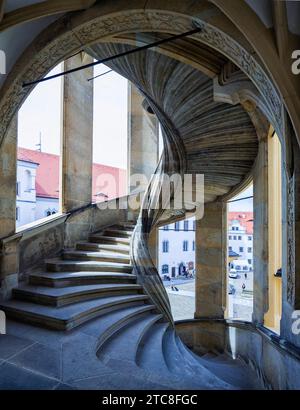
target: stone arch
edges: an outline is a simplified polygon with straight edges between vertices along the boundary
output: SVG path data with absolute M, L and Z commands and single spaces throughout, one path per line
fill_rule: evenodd
M 177 34 L 189 30 L 196 26 L 201 28 L 201 32 L 191 36 L 193 40 L 203 43 L 223 54 L 237 65 L 250 79 L 260 92 L 268 108 L 268 119 L 274 126 L 283 144 L 286 145 L 284 131 L 283 104 L 279 93 L 258 61 L 241 45 L 227 34 L 203 20 L 193 17 L 186 12 L 181 14 L 172 10 L 130 9 L 128 5 L 126 10 L 112 10 L 102 9 L 101 4 L 83 13 L 65 16 L 52 24 L 34 41 L 21 57 L 8 77 L 3 87 L 3 95 L 0 101 L 0 113 L 2 120 L 0 127 L 0 143 L 6 134 L 10 123 L 14 115 L 33 87 L 22 88 L 23 82 L 29 82 L 44 76 L 58 63 L 69 56 L 79 51 L 83 46 L 93 44 L 100 41 L 106 41 L 113 36 L 117 36 L 126 33 L 153 32 Z

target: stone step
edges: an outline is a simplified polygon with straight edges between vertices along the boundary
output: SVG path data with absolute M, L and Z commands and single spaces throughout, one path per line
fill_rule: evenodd
M 119 229 L 115 228 L 107 228 L 103 231 L 102 231 L 105 236 L 114 237 L 121 237 L 130 238 L 133 232 L 132 230 Z
M 121 311 L 117 311 L 113 313 L 110 313 L 101 319 L 101 323 L 99 323 L 97 329 L 99 341 L 97 347 L 97 352 L 105 343 L 105 342 L 115 334 L 117 334 L 123 327 L 127 326 L 132 322 L 145 317 L 148 315 L 156 312 L 156 308 L 155 305 L 150 305 L 146 305 L 126 308 Z
M 72 286 L 59 288 L 25 285 L 13 289 L 13 298 L 20 300 L 24 300 L 39 304 L 54 306 L 58 307 L 87 300 L 109 296 L 135 294 L 141 292 L 142 287 L 137 284 L 100 284 L 96 285 Z
M 87 301 L 66 306 L 59 308 L 50 306 L 38 305 L 37 304 L 23 301 L 13 300 L 1 302 L 0 307 L 6 313 L 7 317 L 13 319 L 57 330 L 70 330 L 92 319 L 125 307 L 134 306 L 144 306 L 149 300 L 149 296 L 138 294 L 133 295 L 113 296 Z
M 92 234 L 89 236 L 89 240 L 94 243 L 108 244 L 123 245 L 130 245 L 130 238 L 125 237 L 121 237 L 105 236 L 102 234 L 98 234 L 94 233 L 96 234 Z
M 183 344 L 179 338 L 178 339 L 180 347 L 183 354 L 188 353 L 187 359 L 192 365 L 196 371 L 199 366 L 206 368 L 212 375 L 216 376 L 219 380 L 223 380 L 228 386 L 231 386 L 237 389 L 246 389 L 261 388 L 260 383 L 256 375 L 249 367 L 247 368 L 237 360 L 233 360 L 228 354 L 215 355 L 209 358 L 203 359 L 203 356 L 200 358 Z M 217 361 L 219 356 L 219 362 Z
M 215 363 L 227 365 L 230 363 L 232 365 L 238 364 L 240 362 L 233 360 L 228 354 L 222 353 L 224 354 L 219 354 L 211 355 L 207 354 L 201 357 L 202 360 L 207 360 L 211 363 Z
M 136 225 L 135 223 L 127 222 L 121 222 L 117 224 L 111 226 L 110 228 L 117 229 L 124 229 L 129 231 L 133 231 Z
M 140 342 L 147 331 L 156 323 L 163 318 L 163 314 L 149 314 L 147 316 L 135 321 L 129 325 L 114 333 L 108 338 L 106 338 L 103 344 L 98 346 L 97 357 L 107 365 L 116 368 L 120 368 L 120 367 L 124 361 L 129 363 L 133 367 L 137 367 L 136 362 L 136 357 Z
M 165 360 L 163 342 L 165 336 L 167 331 L 170 326 L 170 323 L 157 323 L 150 328 L 143 338 L 139 345 L 139 348 L 137 354 L 137 365 L 142 368 L 150 372 L 157 373 L 161 376 L 163 375 L 167 377 L 172 375 L 171 374 Z
M 173 328 L 169 328 L 165 334 L 163 348 L 166 365 L 177 380 L 177 382 L 180 385 L 190 389 L 193 388 L 197 389 L 204 385 L 199 376 L 204 373 L 204 377 L 208 377 L 210 380 L 212 379 L 211 375 L 208 376 L 206 369 L 201 366 L 200 367 L 199 358 L 196 361 L 195 359 L 191 360 L 190 356 L 187 351 L 182 350 L 180 347 L 181 343 L 182 343 Z M 223 380 L 219 382 L 223 385 Z
M 177 336 L 174 330 L 175 329 L 169 328 L 166 332 L 164 339 L 164 358 L 166 365 L 170 371 L 171 372 L 175 374 L 181 371 L 182 371 L 182 355 L 177 345 L 177 341 L 176 340 Z M 186 363 L 185 364 L 185 370 L 189 370 L 186 368 L 188 367 Z
M 187 371 L 187 376 L 183 376 L 186 380 L 191 379 L 190 384 L 191 387 L 193 384 L 193 380 L 195 380 L 197 386 L 197 382 L 196 377 L 203 384 L 205 380 L 206 385 L 211 389 L 234 389 L 234 386 L 226 379 L 225 374 L 216 374 L 207 367 L 203 365 L 204 362 L 200 358 L 184 345 L 180 338 L 175 334 L 174 336 L 181 359 L 184 363 L 184 367 Z M 177 368 L 177 373 L 179 371 Z
M 201 359 L 208 360 L 214 359 L 214 358 L 218 356 L 214 353 L 212 352 L 208 352 L 206 353 L 202 355 L 201 354 Z
M 255 373 L 249 366 L 245 366 L 243 363 L 238 360 L 234 360 L 227 355 L 226 360 L 222 354 L 218 361 L 218 357 L 210 359 L 205 359 L 201 362 L 204 367 L 210 371 L 214 375 L 239 389 L 261 389 L 262 387 Z
M 184 355 L 180 352 L 175 341 L 176 335 L 174 330 L 169 324 L 161 323 L 157 323 L 146 333 L 141 343 L 137 357 L 137 362 L 140 368 L 147 372 L 148 377 L 152 382 L 165 383 L 168 381 L 172 389 L 201 389 L 205 388 L 205 382 L 198 376 L 203 372 L 206 381 L 211 375 L 208 376 L 208 371 L 202 367 L 200 372 L 196 373 L 189 367 Z M 218 380 L 218 386 L 223 387 L 224 383 Z
M 78 272 L 61 272 L 57 273 L 53 272 L 45 272 L 30 274 L 28 278 L 31 285 L 36 285 L 54 287 L 74 286 L 79 285 L 113 283 L 134 283 L 136 280 L 136 275 L 132 274 L 124 273 L 96 272 L 80 271 Z
M 111 272 L 115 272 L 132 273 L 132 266 L 128 264 L 116 263 L 111 262 L 81 261 L 76 260 L 76 261 L 57 259 L 46 260 L 46 266 L 47 270 L 55 272 L 78 271 L 86 271 Z
M 104 244 L 88 242 L 81 242 L 76 244 L 76 248 L 77 250 L 90 251 L 99 251 L 99 252 L 103 251 L 106 253 L 112 253 L 112 254 L 116 253 L 120 254 L 129 255 L 130 253 L 130 247 L 128 246 L 122 245 L 124 246 L 112 244 Z
M 98 252 L 94 251 L 94 252 L 85 251 L 71 250 L 65 250 L 62 255 L 63 259 L 66 260 L 77 260 L 94 261 L 98 261 L 122 263 L 129 264 L 130 262 L 130 257 L 125 255 L 115 253 L 107 254 L 109 253 Z

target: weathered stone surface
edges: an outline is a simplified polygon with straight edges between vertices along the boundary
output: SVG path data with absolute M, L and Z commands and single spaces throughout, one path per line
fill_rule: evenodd
M 14 117 L 10 126 L 5 141 L 1 146 L 0 165 L 0 238 L 10 235 L 15 232 L 16 210 L 16 171 L 17 149 L 17 117 Z
M 63 111 L 62 172 L 62 210 L 65 212 L 81 207 L 90 203 L 92 199 L 92 158 L 93 136 L 93 83 L 86 80 L 93 76 L 93 68 L 83 70 L 64 77 L 63 88 Z M 64 70 L 68 70 L 83 64 L 83 52 L 64 61 Z M 92 62 L 92 57 L 85 57 L 84 63 Z
M 276 336 L 273 332 L 257 328 L 251 324 L 241 321 L 234 323 L 234 321 L 208 321 L 204 320 L 194 321 L 180 321 L 176 323 L 176 329 L 183 341 L 191 347 L 193 351 L 202 354 L 211 351 L 211 347 L 215 347 L 219 351 L 224 351 L 236 358 L 240 357 L 249 366 L 254 369 L 260 379 L 262 384 L 267 388 L 280 389 L 299 389 L 300 365 L 296 354 L 285 349 L 283 339 L 277 341 L 272 339 L 271 335 Z
M 226 286 L 226 251 L 224 259 L 224 249 L 226 250 L 227 246 L 226 235 L 224 238 L 224 229 L 226 232 L 226 223 L 224 226 L 224 215 L 226 215 L 226 204 L 220 201 L 206 204 L 203 218 L 196 221 L 196 307 L 195 318 L 207 317 L 216 318 L 224 318 L 223 295 L 223 287 Z
M 143 108 L 144 97 L 137 89 L 134 85 L 129 82 L 128 85 L 128 154 L 129 176 L 136 174 L 140 174 L 146 176 L 148 183 L 157 166 L 158 160 L 158 121 L 155 115 L 148 113 L 144 107 Z M 146 189 L 148 184 L 145 186 L 141 186 L 141 189 Z
M 258 155 L 256 160 L 253 178 L 253 199 L 254 221 L 253 254 L 254 265 L 253 282 L 253 319 L 255 323 L 263 323 L 264 319 L 264 315 L 268 309 L 268 223 L 268 152 L 267 133 L 263 134 L 260 139 Z

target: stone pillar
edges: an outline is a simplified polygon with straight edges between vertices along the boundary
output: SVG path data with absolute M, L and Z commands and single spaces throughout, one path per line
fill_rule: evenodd
M 150 109 L 145 99 L 135 86 L 128 81 L 128 172 L 128 177 L 134 174 L 144 174 L 149 181 L 156 168 L 158 161 L 158 146 L 159 132 L 157 117 L 152 113 L 148 112 Z M 147 188 L 144 184 L 141 188 Z
M 300 347 L 300 338 L 297 332 L 299 315 L 300 305 L 300 149 L 294 133 L 292 133 L 291 138 L 293 145 L 293 158 L 291 170 L 287 170 L 287 161 L 283 161 L 282 166 L 282 303 L 281 336 L 288 341 Z
M 14 233 L 16 226 L 16 184 L 17 162 L 17 133 L 18 127 L 17 116 L 15 116 L 10 127 L 7 135 L 3 141 L 1 148 L 0 165 L 0 239 Z
M 205 204 L 203 218 L 196 222 L 196 305 L 195 318 L 224 318 L 225 304 L 224 296 L 226 288 L 227 242 L 227 210 L 226 203 L 219 201 Z
M 253 176 L 253 198 L 254 220 L 253 249 L 254 270 L 253 271 L 253 321 L 257 324 L 264 324 L 264 315 L 268 308 L 268 140 L 267 142 L 268 135 L 260 136 L 258 153 Z
M 63 118 L 62 153 L 62 211 L 65 212 L 78 208 L 90 203 L 92 198 L 92 171 L 93 127 L 93 81 L 88 82 L 87 79 L 93 76 L 93 68 L 89 68 L 65 76 L 63 82 Z M 64 61 L 64 70 L 68 70 L 93 61 L 91 57 L 81 53 Z
M 157 269 L 158 267 L 158 243 L 159 228 L 155 227 L 150 233 L 148 241 L 148 246 L 152 260 Z
M 1 147 L 0 166 L 0 300 L 9 298 L 12 287 L 16 286 L 18 281 L 19 262 L 18 255 L 18 249 L 19 235 L 14 235 L 16 227 L 16 185 L 17 163 L 17 116 L 15 116 Z M 9 238 L 3 238 L 11 236 Z
M 268 305 L 268 311 L 265 315 L 264 320 L 264 325 L 279 332 L 280 327 L 282 295 L 281 277 L 275 276 L 278 270 L 282 268 L 282 240 L 281 191 L 281 145 L 278 136 L 270 133 L 268 137 L 268 246 L 269 256 Z

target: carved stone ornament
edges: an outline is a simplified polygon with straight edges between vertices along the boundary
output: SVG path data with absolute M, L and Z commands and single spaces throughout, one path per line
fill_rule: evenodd
M 287 253 L 287 299 L 290 304 L 294 307 L 295 297 L 295 231 L 294 226 L 295 218 L 294 199 L 294 175 L 288 180 L 288 187 L 287 210 L 287 244 L 288 248 Z
M 115 13 L 108 15 L 100 15 L 84 22 L 73 24 L 72 16 L 63 17 L 50 26 L 37 38 L 20 59 L 12 71 L 2 89 L 2 97 L 0 101 L 0 145 L 14 115 L 33 87 L 22 88 L 23 82 L 29 82 L 43 77 L 57 64 L 68 56 L 80 50 L 83 46 L 93 44 L 113 35 L 119 35 L 123 33 L 152 31 L 156 32 L 181 33 L 190 30 L 196 26 L 201 27 L 202 31 L 192 36 L 192 38 L 212 47 L 233 61 L 240 69 L 244 71 L 256 86 L 264 98 L 269 109 L 270 119 L 279 136 L 283 136 L 282 103 L 281 99 L 269 77 L 253 56 L 248 53 L 245 49 L 229 36 L 216 28 L 197 18 L 168 11 L 133 10 Z

